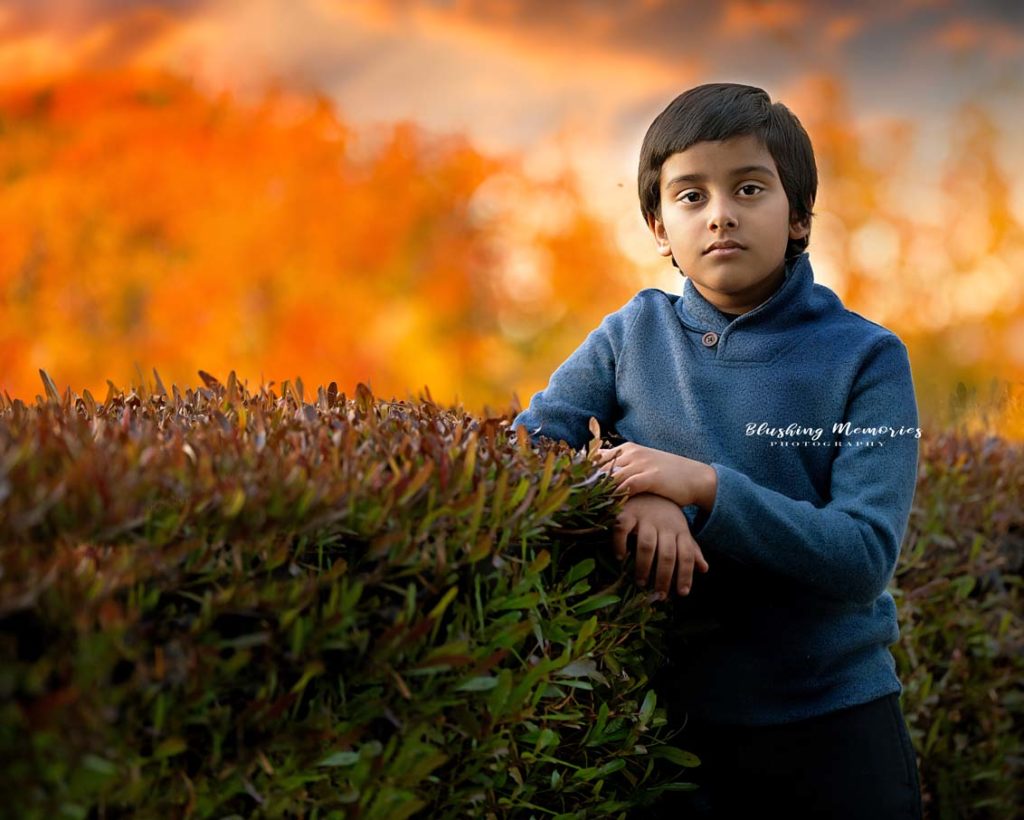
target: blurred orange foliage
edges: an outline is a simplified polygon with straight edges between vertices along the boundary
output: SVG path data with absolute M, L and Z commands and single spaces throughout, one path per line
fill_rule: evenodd
M 518 155 L 484 156 L 463 136 L 430 136 L 409 122 L 357 133 L 324 96 L 271 89 L 253 104 L 201 92 L 190 80 L 162 71 L 84 71 L 0 88 L 0 391 L 27 399 L 39 391 L 39 368 L 73 389 L 106 395 L 108 378 L 120 385 L 155 367 L 167 383 L 194 385 L 199 368 L 224 378 L 231 369 L 249 384 L 300 377 L 311 387 L 335 381 L 350 394 L 361 380 L 378 395 L 405 398 L 427 386 L 436 401 L 462 403 L 472 412 L 505 411 L 517 390 L 522 404 L 601 319 L 649 284 L 615 244 L 615 229 L 588 209 L 570 171 L 543 183 L 528 176 Z M 913 128 L 896 120 L 869 134 L 861 133 L 839 82 L 812 76 L 786 103 L 799 112 L 815 144 L 821 179 L 811 257 L 849 307 L 899 332 L 911 351 L 923 418 L 978 418 L 1009 438 L 1024 438 L 1024 299 L 1019 271 L 1024 263 L 1024 233 L 994 151 L 1000 136 L 981 106 L 963 112 L 946 167 L 935 170 L 932 214 L 923 214 L 899 175 L 910 154 Z
M 1024 208 L 1015 207 L 1008 181 L 1014 170 L 1002 167 L 996 152 L 1001 139 L 1015 139 L 1000 132 L 982 98 L 954 113 L 951 131 L 926 135 L 927 144 L 948 149 L 943 160 L 922 164 L 915 141 L 921 123 L 898 118 L 861 123 L 842 83 L 832 75 L 807 76 L 785 103 L 798 112 L 814 143 L 819 173 L 819 194 L 809 249 L 818 279 L 827 270 L 834 276 L 830 284 L 850 309 L 897 332 L 909 348 L 922 419 L 927 426 L 958 425 L 969 431 L 986 430 L 1012 440 L 1024 440 L 1024 276 Z
M 5 227 L 0 256 L 0 388 L 27 398 L 39 389 L 40 366 L 59 384 L 106 394 L 106 379 L 125 380 L 154 366 L 168 383 L 193 384 L 198 368 L 225 377 L 230 369 L 251 382 L 302 377 L 311 386 L 336 381 L 351 392 L 363 380 L 379 394 L 406 398 L 412 388 L 428 387 L 436 400 L 459 401 L 477 412 L 487 402 L 507 403 L 524 374 L 539 378 L 604 315 L 632 295 L 598 224 L 581 210 L 570 180 L 528 183 L 513 157 L 485 158 L 461 138 L 428 137 L 406 122 L 369 143 L 339 120 L 327 99 L 269 90 L 257 105 L 241 105 L 226 94 L 211 100 L 183 78 L 160 72 L 78 73 L 39 87 L 5 89 L 0 98 L 0 221 Z M 511 209 L 523 206 L 523 198 L 557 199 L 565 208 L 557 231 L 529 238 L 532 252 L 543 252 L 544 294 L 527 289 L 496 242 Z M 502 183 L 518 201 L 502 201 L 496 185 L 485 203 L 475 194 L 485 180 Z M 590 300 L 580 273 L 603 284 L 603 300 Z

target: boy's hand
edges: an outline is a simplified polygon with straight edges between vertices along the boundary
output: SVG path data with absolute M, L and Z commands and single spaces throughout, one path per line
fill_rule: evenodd
M 711 465 L 671 453 L 629 442 L 613 448 L 596 450 L 597 466 L 607 467 L 613 479 L 631 496 L 642 493 L 655 493 L 673 501 L 680 507 L 696 503 L 707 511 L 713 506 L 717 485 L 717 476 Z
M 625 559 L 627 536 L 636 530 L 636 580 L 639 586 L 646 587 L 653 563 L 655 570 L 654 590 L 661 594 L 663 600 L 668 597 L 674 571 L 676 575 L 675 591 L 680 595 L 687 595 L 692 584 L 694 563 L 702 573 L 710 569 L 699 546 L 691 536 L 687 519 L 678 505 L 659 495 L 642 493 L 628 499 L 616 522 L 613 539 L 615 555 L 621 560 Z

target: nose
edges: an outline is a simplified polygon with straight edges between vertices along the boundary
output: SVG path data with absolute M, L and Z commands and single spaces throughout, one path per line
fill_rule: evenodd
M 730 230 L 737 228 L 737 221 L 734 215 L 729 208 L 726 201 L 719 199 L 717 205 L 708 211 L 708 228 L 714 232 L 722 228 Z

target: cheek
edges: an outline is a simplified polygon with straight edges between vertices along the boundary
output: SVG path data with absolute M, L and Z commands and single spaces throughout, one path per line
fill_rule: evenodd
M 695 224 L 694 220 L 676 215 L 675 218 L 666 224 L 666 228 L 672 241 L 681 247 L 692 242 L 694 234 L 699 231 L 700 226 Z
M 788 207 L 781 208 L 762 224 L 761 228 L 766 239 L 771 247 L 785 249 L 789 240 L 789 218 Z

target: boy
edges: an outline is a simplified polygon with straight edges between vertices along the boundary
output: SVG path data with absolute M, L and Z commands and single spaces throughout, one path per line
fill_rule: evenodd
M 888 646 L 899 638 L 895 602 L 888 590 L 909 518 L 918 467 L 918 413 L 906 348 L 895 333 L 845 308 L 834 291 L 814 281 L 807 249 L 817 176 L 811 141 L 793 113 L 758 88 L 729 83 L 699 86 L 680 95 L 652 122 L 642 145 L 638 179 L 641 210 L 660 252 L 686 277 L 681 296 L 647 288 L 601 322 L 512 423 L 514 428 L 583 447 L 591 416 L 605 429 L 614 427 L 626 443 L 599 451 L 598 461 L 629 494 L 614 535 L 615 551 L 624 558 L 627 535 L 636 535 L 637 582 L 644 586 L 653 567 L 655 593 L 675 592 L 678 630 L 665 683 L 671 718 L 687 722 L 688 747 L 703 759 L 695 773 L 708 787 L 673 799 L 716 816 L 743 817 L 777 808 L 785 817 L 921 817 L 917 763 L 897 697 L 902 690 Z

